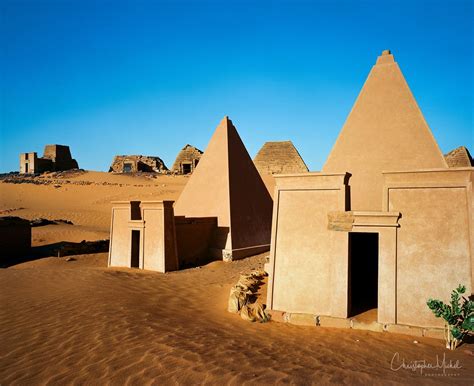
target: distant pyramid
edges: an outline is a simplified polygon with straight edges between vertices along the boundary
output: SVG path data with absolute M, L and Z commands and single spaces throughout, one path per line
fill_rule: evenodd
M 266 142 L 259 151 L 254 159 L 254 163 L 258 171 L 262 174 L 280 174 L 303 173 L 308 172 L 308 168 L 297 150 L 291 141 L 279 141 L 277 142 Z
M 469 167 L 474 166 L 472 158 L 467 148 L 462 145 L 446 154 L 445 157 L 447 163 L 449 167 Z
M 227 260 L 240 258 L 263 252 L 269 249 L 271 231 L 271 222 L 273 202 L 244 145 L 230 119 L 226 116 L 219 124 L 208 145 L 198 165 L 185 187 L 174 207 L 176 216 L 197 217 L 217 217 L 219 229 L 212 246 L 213 252 Z
M 352 174 L 349 183 L 351 187 L 351 210 L 382 210 L 382 188 L 383 180 L 382 171 L 395 171 L 431 168 L 448 168 L 444 158 L 409 88 L 399 67 L 390 51 L 386 50 L 379 56 L 368 77 L 321 172 L 327 173 L 347 171 Z

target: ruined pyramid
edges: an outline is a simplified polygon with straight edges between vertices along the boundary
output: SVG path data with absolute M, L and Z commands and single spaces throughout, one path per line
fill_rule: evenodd
M 463 146 L 461 146 L 445 154 L 445 159 L 449 167 L 469 167 L 474 166 L 473 160 L 467 148 Z
M 211 246 L 211 253 L 216 257 L 221 257 L 225 260 L 237 259 L 263 252 L 269 249 L 271 230 L 271 223 L 273 202 L 241 139 L 230 119 L 226 116 L 220 123 L 214 133 L 198 165 L 176 203 L 174 209 L 176 216 L 197 217 L 218 217 L 218 229 Z
M 303 173 L 308 172 L 308 169 L 300 154 L 291 141 L 276 141 L 274 142 L 266 142 L 258 152 L 254 159 L 254 163 L 258 171 L 262 174 L 280 174 Z
M 342 172 L 348 171 L 352 176 L 349 181 L 351 192 L 351 210 L 382 210 L 383 171 L 398 171 L 434 168 L 447 168 L 446 162 L 411 92 L 399 67 L 390 51 L 386 50 L 379 56 L 368 77 L 350 113 L 322 170 L 323 173 Z

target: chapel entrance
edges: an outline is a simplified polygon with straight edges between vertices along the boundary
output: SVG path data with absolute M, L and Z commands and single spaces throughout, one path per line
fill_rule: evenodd
M 134 166 L 130 163 L 124 163 L 123 166 L 123 171 L 124 173 L 128 173 L 132 172 L 132 166 Z
M 377 308 L 378 286 L 378 267 L 379 233 L 365 233 L 349 232 L 349 265 L 348 296 L 349 316 L 354 316 Z
M 138 230 L 132 230 L 131 251 L 131 265 L 130 263 L 131 268 L 139 268 L 140 243 L 140 231 Z
M 191 172 L 191 163 L 183 163 L 182 166 L 183 174 L 190 174 Z

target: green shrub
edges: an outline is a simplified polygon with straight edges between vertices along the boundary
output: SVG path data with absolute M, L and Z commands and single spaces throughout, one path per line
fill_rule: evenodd
M 446 347 L 451 350 L 454 350 L 463 340 L 468 334 L 474 332 L 474 302 L 463 296 L 466 290 L 466 286 L 460 285 L 456 289 L 452 291 L 450 304 L 446 304 L 440 300 L 430 299 L 427 302 L 428 307 L 432 310 L 436 317 L 441 317 L 446 321 L 445 329 Z

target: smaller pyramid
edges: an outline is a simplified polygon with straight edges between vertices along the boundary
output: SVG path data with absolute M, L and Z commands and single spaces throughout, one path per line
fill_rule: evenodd
M 254 163 L 260 174 L 280 174 L 303 173 L 308 172 L 308 168 L 297 150 L 291 141 L 280 141 L 276 142 L 266 142 L 259 151 L 254 159 Z
M 197 166 L 202 156 L 203 152 L 197 148 L 187 143 L 181 150 L 178 154 L 175 160 L 171 169 L 174 172 L 180 174 L 188 174 L 192 173 Z
M 463 146 L 461 146 L 451 151 L 445 155 L 445 159 L 449 167 L 453 168 L 458 167 L 469 167 L 474 166 L 473 160 L 467 148 Z
M 226 116 L 217 127 L 198 165 L 189 180 L 175 205 L 174 210 L 176 216 L 197 217 L 218 217 L 218 228 L 211 246 L 212 255 L 228 260 L 237 259 L 267 251 L 270 243 L 273 202 L 238 133 L 231 120 Z

